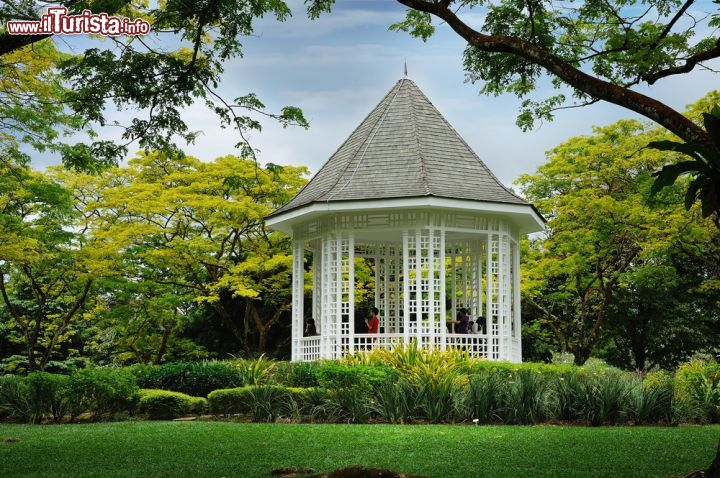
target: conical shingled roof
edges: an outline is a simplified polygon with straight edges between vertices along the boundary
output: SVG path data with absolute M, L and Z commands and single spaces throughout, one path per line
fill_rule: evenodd
M 323 166 L 305 187 L 288 203 L 274 212 L 271 217 L 311 203 L 356 200 L 370 200 L 429 196 L 490 202 L 529 205 L 526 201 L 511 192 L 498 180 L 413 82 L 405 78 L 398 81 L 382 100 Z

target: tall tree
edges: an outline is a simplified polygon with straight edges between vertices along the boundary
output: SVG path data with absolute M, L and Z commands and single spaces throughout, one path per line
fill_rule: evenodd
M 264 217 L 292 197 L 305 182 L 306 167 L 268 165 L 261 169 L 252 161 L 228 155 L 207 163 L 188 156 L 169 156 L 160 152 L 142 153 L 123 168 L 113 169 L 98 175 L 63 173 L 69 187 L 79 197 L 84 197 L 84 214 L 92 218 L 91 236 L 114 242 L 116 249 L 122 252 L 122 275 L 133 283 L 169 288 L 168 294 L 187 304 L 202 304 L 218 316 L 226 328 L 244 347 L 246 353 L 265 348 L 268 333 L 288 309 L 290 304 L 289 279 L 291 260 L 288 237 L 265 229 Z M 242 301 L 244 312 L 238 314 L 228 301 L 234 297 Z
M 77 229 L 76 215 L 73 209 L 71 192 L 42 174 L 25 167 L 0 163 L 0 301 L 9 319 L 9 328 L 17 332 L 12 338 L 23 345 L 28 370 L 44 370 L 57 349 L 73 335 L 73 324 L 82 319 L 85 308 L 93 296 L 91 292 L 94 282 L 112 269 L 112 253 L 101 240 L 86 240 Z
M 536 309 L 563 348 L 574 354 L 576 363 L 584 363 L 600 340 L 602 330 L 612 312 L 620 293 L 633 282 L 632 277 L 662 260 L 672 251 L 678 253 L 683 248 L 701 252 L 699 256 L 715 253 L 714 242 L 716 231 L 710 220 L 703 220 L 695 208 L 689 217 L 683 210 L 681 193 L 675 187 L 653 200 L 649 199 L 652 172 L 666 161 L 668 153 L 646 148 L 649 141 L 661 139 L 668 134 L 660 129 L 651 129 L 635 121 L 621 121 L 609 126 L 595 129 L 595 135 L 573 138 L 549 152 L 549 162 L 539 167 L 536 174 L 522 176 L 519 180 L 522 190 L 549 219 L 545 238 L 536 240 L 526 258 L 525 296 L 528 305 Z

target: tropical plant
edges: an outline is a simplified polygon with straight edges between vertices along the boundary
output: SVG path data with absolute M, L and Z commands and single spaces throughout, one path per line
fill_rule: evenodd
M 667 165 L 654 174 L 656 178 L 650 193 L 654 195 L 663 188 L 675 183 L 681 176 L 688 175 L 692 177 L 685 195 L 685 208 L 689 210 L 695 202 L 699 200 L 703 217 L 708 217 L 714 214 L 716 224 L 720 229 L 720 105 L 715 105 L 710 112 L 703 112 L 702 116 L 705 128 L 711 141 L 700 141 L 680 142 L 667 140 L 651 142 L 648 147 L 663 151 L 679 153 L 692 159 L 682 161 Z

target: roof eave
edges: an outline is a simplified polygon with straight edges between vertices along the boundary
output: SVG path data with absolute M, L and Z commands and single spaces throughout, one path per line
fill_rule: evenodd
M 395 210 L 423 208 L 458 210 L 508 215 L 518 227 L 521 234 L 525 234 L 542 231 L 546 221 L 533 204 L 482 201 L 425 195 L 423 196 L 361 200 L 315 201 L 284 211 L 277 211 L 266 217 L 266 225 L 272 229 L 291 235 L 293 226 L 305 220 L 330 213 L 349 212 L 383 208 Z

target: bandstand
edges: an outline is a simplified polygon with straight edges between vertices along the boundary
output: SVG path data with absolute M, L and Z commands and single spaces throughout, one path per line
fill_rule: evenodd
M 404 77 L 397 83 L 299 193 L 267 218 L 268 226 L 293 236 L 292 360 L 312 360 L 337 357 L 360 350 L 406 344 L 414 340 L 423 347 L 460 347 L 475 356 L 521 362 L 520 279 L 519 236 L 541 230 L 545 221 L 532 205 L 503 186 L 412 81 Z M 375 265 L 375 306 L 379 309 L 380 329 L 376 335 L 355 328 L 355 259 L 364 257 Z M 460 308 L 468 309 L 471 321 L 481 320 L 479 333 L 458 334 L 450 331 L 445 321 L 455 317 Z M 312 304 L 305 304 L 305 269 L 312 262 Z M 303 338 L 304 322 L 310 316 L 316 320 L 317 335 Z

